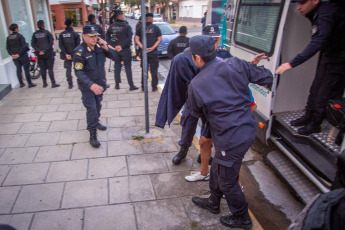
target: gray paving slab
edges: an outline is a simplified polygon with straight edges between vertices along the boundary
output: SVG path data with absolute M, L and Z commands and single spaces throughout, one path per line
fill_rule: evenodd
M 0 187 L 0 214 L 9 214 L 13 206 L 18 194 L 20 190 L 20 186 L 13 186 L 9 187 Z
M 177 165 L 173 164 L 172 161 L 173 157 L 178 153 L 176 152 L 170 152 L 172 153 L 167 153 L 163 154 L 163 156 L 169 168 L 169 170 L 173 172 L 178 171 L 182 171 L 199 170 L 200 168 L 200 164 L 195 161 L 197 160 L 193 160 L 193 159 L 190 155 L 192 154 L 187 154 L 186 158 L 183 160 L 182 160 L 181 164 Z
M 58 105 L 38 105 L 37 107 L 36 105 L 33 111 L 34 112 L 43 113 L 56 112 L 58 108 Z
M 17 134 L 19 130 L 23 124 L 24 123 L 11 123 L 7 124 L 0 124 L 0 135 L 5 134 Z
M 32 122 L 39 121 L 39 120 L 42 115 L 42 113 L 29 113 L 27 114 L 17 114 L 13 120 L 13 122 Z
M 129 116 L 127 117 L 109 117 L 108 120 L 108 126 L 111 127 L 131 127 L 136 125 L 135 120 L 133 116 Z
M 145 127 L 146 123 L 146 119 L 145 116 L 135 116 L 134 115 L 137 126 L 141 126 Z M 149 116 L 149 124 L 151 128 L 155 123 L 155 116 Z
M 145 139 L 141 141 L 142 146 L 145 153 L 149 153 L 166 152 L 177 152 L 178 150 L 175 144 L 175 143 L 171 137 L 162 138 L 158 137 L 160 138 L 155 138 Z
M 28 213 L 26 214 L 5 215 L 0 215 L 0 223 L 3 224 L 7 224 L 13 227 L 18 230 L 24 230 L 29 229 L 30 224 L 33 216 L 33 213 Z
M 102 158 L 90 159 L 89 162 L 89 167 L 88 178 L 90 179 L 105 178 L 110 177 L 127 176 L 128 172 L 126 159 L 123 155 L 122 157 L 112 157 Z
M 58 105 L 63 104 L 67 104 L 71 103 L 71 99 L 69 98 L 63 98 L 60 97 L 56 98 L 52 98 L 50 102 L 50 104 L 56 104 Z
M 4 114 L 1 114 L 0 117 L 0 123 L 5 124 L 12 122 L 15 117 L 16 116 Z
M 191 220 L 187 216 L 182 203 L 180 199 L 177 198 L 173 199 L 153 201 L 139 202 L 134 204 L 138 225 L 139 230 L 151 230 L 166 229 L 173 230 L 190 229 Z
M 46 98 L 59 98 L 64 96 L 65 92 L 61 92 L 55 91 L 52 92 L 51 90 L 49 91 L 44 92 L 43 97 Z
M 88 161 L 86 160 L 75 160 L 71 161 L 67 161 L 55 162 L 51 163 L 51 164 L 46 180 L 46 182 L 60 182 L 65 181 L 82 180 L 87 178 L 87 171 Z
M 37 147 L 27 147 L 23 148 L 7 148 L 0 158 L 0 164 L 17 164 L 28 163 L 32 163 L 37 153 L 39 148 Z
M 110 117 L 114 117 L 119 116 L 119 109 L 117 108 L 115 109 L 102 109 L 101 112 L 101 119 L 107 117 L 107 118 Z
M 84 230 L 93 230 L 97 229 L 108 230 L 135 230 L 136 228 L 135 216 L 132 204 L 122 204 L 118 205 L 104 206 L 99 207 L 87 208 L 85 209 L 85 213 Z
M 46 132 L 48 133 L 39 133 L 31 134 L 27 142 L 26 141 L 26 146 L 45 146 L 56 145 L 60 137 L 60 132 L 50 132 L 52 133 Z
M 108 101 L 107 103 L 107 107 L 108 109 L 115 108 L 124 108 L 131 107 L 131 105 L 129 101 L 122 101 L 118 100 L 114 100 L 112 101 Z
M 135 93 L 137 94 L 119 94 L 118 96 L 118 100 L 135 100 L 140 99 L 140 98 L 139 94 Z
M 3 184 L 4 185 L 16 185 L 33 184 L 44 183 L 49 166 L 49 163 L 35 163 L 31 164 L 26 164 L 14 165 L 6 178 L 6 179 Z
M 43 121 L 57 121 L 66 120 L 68 113 L 69 112 L 52 112 L 50 113 L 44 113 L 41 118 L 40 120 Z
M 15 213 L 30 212 L 50 210 L 55 210 L 59 208 L 60 203 L 63 191 L 64 183 L 49 183 L 51 184 L 31 185 L 23 186 L 21 190 L 18 198 L 15 204 L 12 212 Z
M 107 155 L 107 144 L 106 142 L 102 142 L 100 147 L 98 148 L 92 148 L 88 141 L 85 143 L 78 143 L 74 145 L 72 153 L 71 159 L 84 159 L 93 158 L 106 157 Z
M 14 135 L 0 135 L 0 148 L 4 148 L 19 147 L 23 147 L 27 141 L 29 137 L 29 135 L 27 134 L 18 134 Z
M 108 140 L 110 141 L 115 140 L 123 140 L 123 134 L 121 130 L 121 128 L 109 128 L 107 131 Z
M 138 136 L 138 133 L 146 128 L 139 126 L 133 126 L 131 127 L 122 127 L 121 130 L 123 138 L 124 139 L 128 139 L 132 140 L 134 136 Z
M 97 180 L 90 180 L 70 182 L 66 182 L 66 185 L 63 197 L 62 204 L 62 208 L 68 208 L 83 207 L 108 204 L 108 186 L 107 179 L 99 179 Z
M 10 170 L 12 167 L 11 165 L 3 165 L 5 166 L 0 166 L 0 185 L 1 185 L 8 174 Z
M 78 120 L 65 120 L 63 121 L 52 121 L 48 131 L 50 132 L 63 131 L 67 131 L 76 130 L 79 122 Z
M 83 210 L 81 209 L 72 209 L 70 210 L 52 211 L 36 213 L 33 220 L 32 225 L 30 229 L 33 230 L 80 230 L 82 229 L 83 217 Z
M 64 95 L 64 97 L 81 97 L 81 93 L 80 90 L 76 89 L 77 90 L 66 92 Z
M 83 105 L 81 104 L 60 104 L 57 111 L 61 112 L 64 111 L 80 111 L 82 109 Z
M 0 114 L 18 114 L 31 113 L 35 107 L 36 106 L 22 106 L 20 107 L 0 107 Z
M 144 107 L 133 107 L 129 108 L 121 108 L 120 112 L 120 116 L 132 116 L 145 115 L 145 111 Z
M 113 94 L 114 95 L 108 95 L 105 97 L 103 97 L 103 99 L 102 103 L 105 102 L 114 101 L 118 101 L 118 96 Z
M 67 120 L 75 119 L 79 120 L 80 119 L 86 119 L 86 111 L 71 111 L 68 113 Z
M 73 145 L 56 145 L 54 146 L 44 146 L 39 148 L 38 152 L 34 161 L 37 162 L 45 162 L 58 161 L 62 161 L 69 160 L 71 155 Z
M 68 144 L 84 142 L 88 142 L 89 140 L 89 136 L 90 136 L 88 131 L 86 130 L 81 130 L 77 131 L 66 131 L 61 133 L 60 138 L 58 142 L 58 144 Z
M 166 164 L 162 155 L 163 154 L 157 153 L 159 154 L 153 154 L 135 155 L 131 155 L 127 156 L 128 162 L 129 171 L 130 175 L 146 174 L 155 173 L 160 173 L 167 172 L 168 168 Z
M 28 123 L 24 123 L 18 132 L 19 133 L 38 133 L 47 132 L 49 127 L 51 123 L 52 122 L 30 122 Z
M 108 156 L 118 156 L 125 155 L 142 154 L 143 152 L 142 148 L 139 141 L 135 140 L 124 140 L 122 141 L 109 141 L 108 144 Z

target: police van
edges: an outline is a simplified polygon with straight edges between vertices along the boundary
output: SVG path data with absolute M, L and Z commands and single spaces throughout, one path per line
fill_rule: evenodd
M 344 147 L 344 142 L 339 145 L 334 143 L 339 130 L 324 119 L 322 126 L 322 132 L 306 136 L 297 135 L 297 128 L 290 125 L 291 121 L 303 115 L 310 87 L 316 72 L 319 54 L 317 54 L 306 62 L 297 67 L 290 70 L 281 75 L 274 75 L 274 82 L 271 90 L 255 84 L 249 84 L 258 107 L 255 113 L 257 120 L 257 136 L 263 143 L 270 144 L 274 143 L 280 150 L 268 153 L 267 160 L 299 196 L 302 201 L 306 203 L 317 193 L 329 191 L 336 172 L 336 157 Z M 221 1 L 210 1 L 208 14 L 207 23 L 212 23 L 220 21 L 223 45 L 227 46 L 232 55 L 249 61 L 259 53 L 265 52 L 268 58 L 259 62 L 274 73 L 281 63 L 288 62 L 305 48 L 310 41 L 312 30 L 310 21 L 297 11 L 297 3 L 293 3 L 288 0 L 223 0 Z

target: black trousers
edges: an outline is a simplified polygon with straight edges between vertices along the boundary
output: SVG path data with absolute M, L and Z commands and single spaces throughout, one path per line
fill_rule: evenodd
M 95 95 L 91 90 L 83 90 L 85 89 L 81 90 L 82 96 L 82 100 L 83 104 L 86 109 L 86 110 L 87 130 L 91 130 L 96 129 L 99 122 L 99 119 L 101 115 L 101 110 L 102 106 L 101 103 L 103 98 L 103 94 L 99 95 Z
M 158 74 L 159 60 L 158 51 L 156 50 L 147 54 L 148 60 L 148 66 L 150 70 L 152 79 L 152 87 L 156 87 L 158 83 Z M 142 79 L 141 84 L 143 88 L 144 85 L 143 72 L 142 75 Z M 141 61 L 141 67 L 143 67 L 143 61 Z
M 192 116 L 189 112 L 186 105 L 185 107 L 184 105 L 184 110 L 183 110 L 180 123 L 182 127 L 181 138 L 179 142 L 179 145 L 183 147 L 188 148 L 192 145 L 192 143 L 196 130 L 199 118 Z
M 28 84 L 32 84 L 31 77 L 29 71 L 30 65 L 28 55 L 22 55 L 22 56 L 18 58 L 13 60 L 16 67 L 16 71 L 18 80 L 21 85 L 25 83 L 23 83 L 22 74 L 22 67 L 24 67 L 25 77 L 27 81 Z
M 69 85 L 73 85 L 72 74 L 72 60 L 65 60 L 64 63 L 64 68 L 66 68 L 66 78 Z
M 50 79 L 53 84 L 56 83 L 55 81 L 53 68 L 54 66 L 55 57 L 53 54 L 47 59 L 38 58 L 38 64 L 40 68 L 40 70 L 42 77 L 43 82 L 46 83 L 47 75 L 47 69 Z
M 131 52 L 129 48 L 125 48 L 127 49 L 123 49 L 121 52 L 117 52 L 117 54 L 114 60 L 115 64 L 115 83 L 117 84 L 121 83 L 121 75 L 120 77 L 121 71 L 121 63 L 123 60 L 124 64 L 127 78 L 129 86 L 133 86 L 132 68 L 131 67 L 132 61 L 132 57 Z
M 306 108 L 312 110 L 312 121 L 316 123 L 321 124 L 325 117 L 325 113 L 327 102 L 330 99 L 338 98 L 343 96 L 345 85 L 345 63 L 323 63 L 321 57 L 315 78 L 311 86 L 309 94 Z

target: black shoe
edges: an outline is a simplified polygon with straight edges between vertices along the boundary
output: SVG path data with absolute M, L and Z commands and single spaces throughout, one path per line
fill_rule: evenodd
M 72 89 L 73 88 L 73 84 L 69 84 L 69 87 L 67 88 Z
M 305 126 L 302 127 L 297 130 L 298 134 L 307 136 L 313 134 L 313 133 L 317 133 L 321 132 L 321 125 L 313 122 L 311 122 Z
M 28 85 L 28 88 L 36 87 L 37 85 L 38 84 L 32 83 Z
M 131 88 L 129 90 L 131 91 L 139 89 L 140 88 L 134 85 L 129 87 Z
M 297 119 L 290 122 L 291 126 L 297 127 L 302 126 L 304 126 L 310 123 L 313 111 L 309 109 L 306 109 L 305 115 L 304 115 L 301 117 Z
M 174 157 L 172 160 L 173 164 L 178 165 L 181 163 L 181 162 L 186 156 L 188 152 L 189 148 L 183 147 L 181 146 L 180 150 Z
M 197 161 L 199 163 L 201 163 L 201 156 L 199 153 Z M 209 161 L 209 165 L 211 165 L 213 160 L 213 157 L 210 157 Z
M 93 129 L 95 130 L 89 130 L 90 134 L 90 138 L 89 143 L 90 143 L 92 147 L 96 148 L 100 147 L 101 144 L 100 143 L 97 138 L 97 129 Z
M 220 204 L 213 204 L 210 199 L 211 198 L 204 198 L 196 197 L 192 197 L 192 202 L 199 207 L 205 209 L 214 214 L 219 214 L 220 212 Z
M 110 84 L 106 84 L 106 88 L 110 88 Z
M 43 82 L 43 88 L 46 88 L 48 85 L 46 82 Z
M 55 88 L 60 87 L 60 84 L 54 83 L 52 84 L 52 88 Z
M 20 88 L 22 88 L 26 86 L 24 83 L 20 83 Z
M 144 91 L 144 87 L 141 87 L 142 91 L 143 93 Z
M 100 123 L 98 123 L 97 128 L 99 130 L 100 130 L 104 131 L 108 128 L 105 126 Z
M 250 217 L 239 216 L 235 216 L 232 215 L 228 216 L 224 216 L 220 217 L 220 223 L 225 226 L 227 227 L 234 228 L 250 229 L 253 226 Z
M 152 87 L 152 92 L 154 92 L 158 90 L 157 86 L 153 86 L 155 87 Z
M 120 88 L 119 84 L 116 84 L 115 87 L 115 89 L 120 89 Z

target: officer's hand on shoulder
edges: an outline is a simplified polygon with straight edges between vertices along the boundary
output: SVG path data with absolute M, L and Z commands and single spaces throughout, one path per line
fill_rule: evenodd
M 91 85 L 90 89 L 95 95 L 99 95 L 103 93 L 104 89 L 104 88 L 99 85 L 94 83 L 94 84 Z

